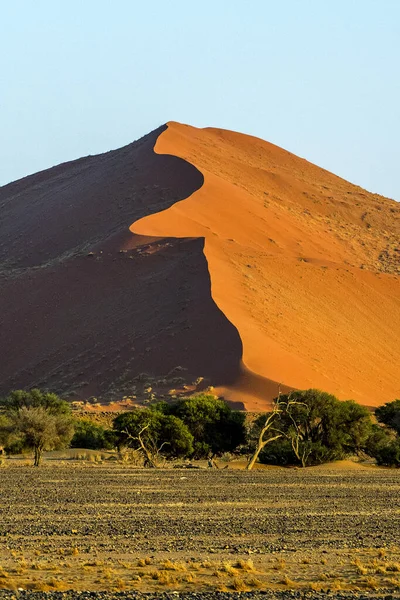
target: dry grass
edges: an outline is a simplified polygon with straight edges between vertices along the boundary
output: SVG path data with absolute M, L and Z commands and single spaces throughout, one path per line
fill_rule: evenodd
M 168 559 L 164 561 L 162 565 L 165 570 L 182 571 L 186 571 L 187 569 L 185 563 L 181 562 L 172 562 L 172 561 Z
M 283 559 L 278 559 L 274 564 L 272 568 L 275 570 L 282 570 L 286 568 L 286 561 Z
M 143 558 L 139 558 L 137 562 L 137 566 L 142 567 L 152 564 L 152 559 L 149 557 L 145 557 Z
M 371 577 L 368 577 L 366 580 L 366 587 L 369 589 L 373 590 L 377 590 L 379 586 L 378 583 L 378 582 L 375 578 Z
M 234 577 L 231 584 L 232 589 L 233 589 L 238 592 L 244 592 L 248 590 L 248 588 L 244 581 L 239 577 Z
M 262 581 L 261 581 L 255 577 L 252 577 L 248 579 L 247 578 L 246 583 L 249 587 L 254 588 L 260 589 L 264 586 L 263 585 Z
M 292 580 L 285 574 L 278 582 L 279 584 L 284 585 L 291 588 L 296 587 L 297 587 L 296 583 Z
M 243 560 L 238 560 L 234 565 L 235 568 L 242 570 L 246 572 L 255 572 L 256 570 L 254 566 L 253 562 L 251 559 L 245 560 L 241 559 Z
M 231 576 L 236 576 L 238 575 L 238 571 L 228 562 L 224 562 L 221 566 L 219 570 L 225 573 L 226 573 Z
M 366 575 L 368 572 L 368 568 L 364 565 L 363 565 L 359 559 L 356 559 L 350 563 L 356 567 L 356 572 L 360 575 Z
M 178 581 L 176 576 L 171 573 L 167 571 L 158 570 L 154 570 L 149 573 L 150 578 L 156 581 L 160 584 L 163 585 L 167 585 L 176 584 Z

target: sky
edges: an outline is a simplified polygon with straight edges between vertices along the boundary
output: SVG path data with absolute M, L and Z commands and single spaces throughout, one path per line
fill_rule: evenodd
M 211 126 L 257 135 L 372 191 L 400 201 L 400 0 L 145 0 L 2 0 L 0 14 L 0 185 L 61 162 L 114 149 L 131 142 L 171 119 L 200 127 Z

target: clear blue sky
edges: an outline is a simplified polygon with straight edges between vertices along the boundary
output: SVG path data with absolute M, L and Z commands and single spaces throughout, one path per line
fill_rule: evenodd
M 125 145 L 170 119 L 200 126 L 215 126 L 253 134 L 277 144 L 368 189 L 400 200 L 400 0 L 18 0 L 2 1 L 0 13 L 0 185 L 61 162 Z

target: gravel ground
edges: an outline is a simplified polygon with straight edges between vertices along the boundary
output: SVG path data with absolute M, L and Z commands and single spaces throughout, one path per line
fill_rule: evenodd
M 117 465 L 88 465 L 52 463 L 48 461 L 42 469 L 10 465 L 0 471 L 0 565 L 8 576 L 0 580 L 0 587 L 38 587 L 44 581 L 47 594 L 38 588 L 35 598 L 62 597 L 51 588 L 58 583 L 81 591 L 80 599 L 86 598 L 85 589 L 98 593 L 105 588 L 107 600 L 120 585 L 119 597 L 141 598 L 140 592 L 157 592 L 145 598 L 158 598 L 165 587 L 176 599 L 176 592 L 189 598 L 201 597 L 189 590 L 202 590 L 202 598 L 228 598 L 236 594 L 228 592 L 232 586 L 250 588 L 250 574 L 255 586 L 271 590 L 265 596 L 261 591 L 241 592 L 250 598 L 294 597 L 306 591 L 319 598 L 318 590 L 335 591 L 335 598 L 347 598 L 346 594 L 390 595 L 399 593 L 400 548 L 400 471 L 371 468 L 338 469 L 322 468 L 290 470 L 276 469 L 249 472 L 234 470 L 166 470 L 148 471 Z M 255 567 L 239 567 L 230 574 L 224 565 L 251 559 Z M 161 583 L 154 571 L 182 573 Z M 149 557 L 149 564 L 138 564 L 142 557 Z M 139 588 L 134 592 L 124 588 Z M 23 598 L 29 592 L 19 592 Z

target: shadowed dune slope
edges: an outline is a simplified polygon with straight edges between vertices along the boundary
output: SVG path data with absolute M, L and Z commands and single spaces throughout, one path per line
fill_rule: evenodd
M 215 304 L 210 294 L 210 280 L 201 239 L 157 239 L 132 235 L 128 228 L 134 220 L 165 209 L 199 189 L 204 178 L 196 168 L 178 157 L 159 155 L 154 152 L 154 144 L 165 126 L 125 148 L 63 164 L 0 188 L 0 394 L 14 388 L 39 386 L 63 393 L 71 392 L 71 397 L 81 399 L 94 395 L 106 399 L 119 399 L 122 392 L 130 396 L 148 385 L 139 375 L 145 373 L 161 379 L 171 375 L 164 383 L 166 392 L 178 382 L 190 383 L 201 375 L 215 384 L 230 384 L 237 376 L 243 347 L 238 333 Z
M 341 398 L 352 398 L 366 405 L 379 405 L 400 395 L 400 205 L 393 201 L 368 192 L 271 144 L 252 137 L 218 129 L 198 129 L 176 123 L 170 123 L 158 139 L 155 149 L 158 154 L 179 156 L 194 165 L 204 176 L 204 184 L 189 197 L 158 213 L 133 222 L 130 230 L 137 235 L 204 238 L 204 249 L 211 280 L 211 293 L 216 304 L 238 331 L 243 345 L 243 372 L 235 385 L 221 388 L 227 396 L 235 399 L 239 395 L 251 410 L 263 408 L 276 390 L 268 382 L 280 381 L 289 386 L 299 388 L 317 387 L 336 394 Z

